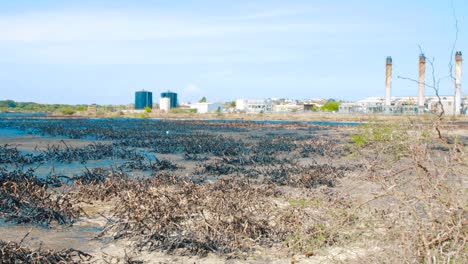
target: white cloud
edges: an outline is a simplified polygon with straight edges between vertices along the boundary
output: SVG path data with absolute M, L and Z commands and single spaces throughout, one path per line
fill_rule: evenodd
M 0 42 L 33 42 L 37 43 L 52 42 L 101 41 L 125 41 L 148 40 L 183 39 L 191 38 L 225 36 L 240 34 L 245 34 L 304 31 L 305 33 L 318 32 L 339 32 L 350 28 L 357 29 L 357 26 L 331 23 L 263 23 L 259 20 L 254 23 L 247 21 L 232 21 L 214 18 L 196 17 L 168 17 L 162 15 L 138 12 L 129 13 L 117 12 L 87 12 L 58 11 L 54 12 L 31 13 L 0 16 Z M 273 17 L 283 14 L 292 14 L 293 11 L 273 10 L 246 16 L 252 18 Z
M 287 10 L 273 9 L 246 16 L 248 20 L 224 20 L 218 16 L 186 15 L 174 14 L 170 16 L 147 11 L 65 11 L 55 11 L 0 15 L 0 56 L 5 62 L 25 63 L 90 64 L 181 64 L 202 63 L 206 64 L 245 63 L 280 63 L 301 59 L 304 55 L 297 52 L 297 45 L 308 46 L 313 42 L 323 45 L 327 42 L 336 43 L 337 33 L 354 31 L 362 27 L 350 23 L 342 24 L 338 22 L 316 22 L 312 19 L 300 22 L 269 20 L 260 19 L 293 15 L 300 10 Z M 315 52 L 311 49 L 307 54 Z

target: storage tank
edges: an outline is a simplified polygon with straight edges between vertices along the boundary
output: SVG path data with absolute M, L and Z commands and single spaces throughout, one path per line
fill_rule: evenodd
M 152 100 L 152 92 L 146 91 L 138 91 L 136 92 L 135 93 L 135 109 L 138 110 L 142 110 L 146 107 L 152 108 L 153 103 Z
M 169 98 L 170 100 L 170 107 L 172 108 L 176 108 L 178 104 L 177 95 L 178 94 L 173 92 L 167 91 L 169 92 L 165 92 L 161 93 L 161 98 Z

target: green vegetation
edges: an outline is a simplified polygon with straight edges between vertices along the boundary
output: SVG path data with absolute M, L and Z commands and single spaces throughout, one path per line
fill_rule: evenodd
M 231 102 L 227 102 L 223 103 L 223 106 L 225 109 L 234 108 L 236 107 L 236 102 L 234 101 L 229 101 Z
M 87 111 L 87 105 L 76 105 L 54 104 L 42 104 L 30 102 L 16 102 L 12 100 L 5 100 L 0 102 L 0 112 L 46 112 L 48 113 L 57 112 L 61 113 L 65 115 L 70 115 L 75 113 L 79 111 Z
M 76 111 L 74 109 L 70 108 L 65 108 L 59 111 L 64 115 L 72 115 L 76 113 Z
M 152 111 L 153 110 L 149 107 L 145 107 L 144 109 L 146 113 L 151 113 Z
M 321 108 L 322 111 L 337 112 L 339 108 L 340 102 L 338 102 L 332 99 L 329 99 Z
M 373 142 L 390 142 L 396 135 L 398 128 L 397 124 L 385 123 L 369 123 L 359 127 L 359 132 L 355 134 L 351 137 L 354 144 L 358 146 L 364 146 L 369 144 Z
M 410 144 L 414 143 L 408 133 L 408 129 L 396 123 L 382 122 L 372 122 L 358 128 L 358 132 L 350 137 L 353 144 L 354 153 L 358 153 L 365 148 L 380 148 L 385 144 L 385 152 L 388 156 L 388 159 L 394 161 L 399 160 L 403 157 L 408 155 Z M 422 134 L 420 139 L 427 143 L 429 142 L 428 137 Z
M 75 108 L 76 111 L 87 111 L 88 107 L 87 109 L 87 106 L 83 105 L 77 105 Z
M 88 105 L 81 104 L 79 105 L 53 104 L 43 104 L 31 102 L 16 102 L 12 100 L 4 100 L 0 102 L 0 112 L 32 112 L 51 113 L 55 113 L 63 115 L 72 115 L 81 112 L 88 112 Z M 97 115 L 102 116 L 110 112 L 114 112 L 123 110 L 127 109 L 127 105 L 102 105 L 97 107 Z
M 175 108 L 171 108 L 170 111 L 170 113 L 179 114 L 184 114 L 195 113 L 198 111 L 195 109 L 189 109 Z
M 206 97 L 202 97 L 199 101 L 199 103 L 206 103 L 207 101 Z

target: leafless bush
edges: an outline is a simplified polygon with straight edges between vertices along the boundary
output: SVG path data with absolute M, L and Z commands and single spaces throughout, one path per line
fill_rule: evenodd
M 467 166 L 465 153 L 467 148 L 452 136 L 434 131 L 430 125 L 410 121 L 399 125 L 390 125 L 374 124 L 368 127 L 364 135 L 362 130 L 359 136 L 354 138 L 360 140 L 362 148 L 359 152 L 367 165 L 368 179 L 380 185 L 382 190 L 372 200 L 383 198 L 391 200 L 386 209 L 377 210 L 378 214 L 384 213 L 386 217 L 381 220 L 383 225 L 388 229 L 387 237 L 393 246 L 387 249 L 399 253 L 392 255 L 400 257 L 398 261 L 436 263 L 442 262 L 446 263 L 467 261 L 466 242 L 468 235 L 467 221 L 468 217 L 466 192 Z

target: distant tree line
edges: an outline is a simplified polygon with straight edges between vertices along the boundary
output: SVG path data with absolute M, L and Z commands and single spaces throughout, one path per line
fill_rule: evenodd
M 0 112 L 44 112 L 46 113 L 59 112 L 66 115 L 71 115 L 79 111 L 87 111 L 87 105 L 76 105 L 54 104 L 42 104 L 31 102 L 16 102 L 12 100 L 4 100 L 0 102 Z

